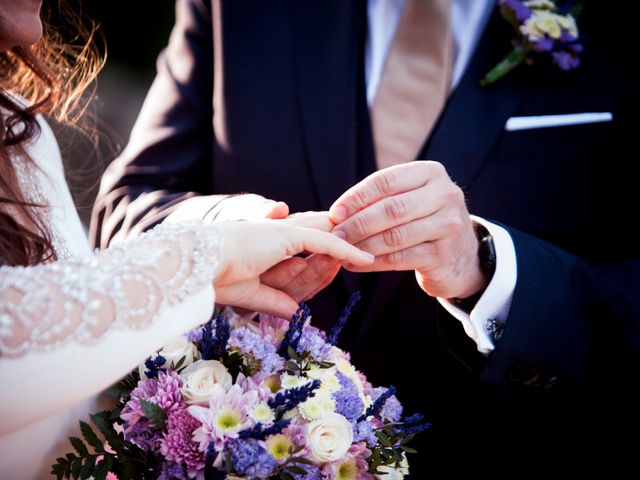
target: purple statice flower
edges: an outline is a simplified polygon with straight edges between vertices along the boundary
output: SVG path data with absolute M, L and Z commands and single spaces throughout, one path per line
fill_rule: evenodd
M 305 474 L 291 473 L 292 477 L 296 480 L 324 480 L 320 467 L 316 465 L 311 464 L 307 464 L 301 465 L 295 464 L 297 465 L 304 470 L 305 470 Z
M 382 387 L 372 389 L 372 399 L 376 402 L 385 396 L 388 396 L 377 413 L 384 421 L 393 422 L 399 421 L 402 415 L 403 408 L 397 397 L 393 393 L 389 395 L 389 389 Z
M 204 452 L 200 450 L 198 444 L 192 440 L 194 432 L 201 426 L 200 422 L 187 411 L 186 404 L 180 408 L 176 408 L 169 414 L 166 424 L 166 430 L 160 442 L 160 452 L 166 459 L 176 464 L 185 465 L 191 477 L 195 477 L 200 470 L 204 469 Z
M 336 412 L 342 415 L 350 421 L 353 422 L 363 413 L 364 408 L 364 404 L 358 393 L 357 387 L 355 385 L 347 376 L 338 371 L 336 375 L 340 383 L 342 388 L 332 395 L 336 405 Z
M 190 477 L 186 475 L 185 471 L 182 465 L 170 462 L 163 462 L 160 466 L 160 473 L 157 480 L 189 480 Z
M 519 0 L 499 0 L 499 4 L 502 9 L 507 15 L 511 15 L 518 23 L 522 23 L 528 19 L 532 14 L 531 9 Z
M 550 38 L 545 36 L 535 40 L 531 40 L 530 43 L 532 50 L 539 53 L 548 52 L 552 50 L 554 46 L 554 41 Z
M 203 327 L 198 327 L 186 333 L 187 340 L 191 342 L 201 342 L 203 337 Z
M 243 354 L 249 354 L 259 361 L 261 366 L 260 374 L 263 376 L 268 376 L 280 370 L 283 364 L 283 359 L 278 355 L 275 347 L 259 335 L 251 331 L 245 327 L 233 330 L 228 343 L 230 347 L 239 349 Z
M 366 442 L 367 446 L 374 447 L 378 443 L 378 439 L 375 434 L 373 426 L 365 420 L 353 424 L 353 432 L 354 442 Z
M 566 71 L 576 69 L 580 64 L 580 60 L 578 56 L 569 52 L 565 51 L 558 51 L 552 53 L 553 63 L 557 66 L 562 70 Z
M 317 329 L 308 328 L 303 331 L 296 348 L 296 352 L 302 355 L 305 351 L 309 353 L 312 360 L 316 362 L 323 362 L 328 360 L 331 349 L 331 345 L 327 343 L 323 337 L 316 331 Z
M 125 439 L 133 443 L 145 451 L 157 451 L 159 443 L 161 438 L 161 434 L 150 426 L 149 421 L 145 418 L 144 418 L 133 425 L 128 425 L 125 421 Z
M 279 465 L 273 457 L 261 444 L 258 440 L 249 438 L 241 441 L 233 441 L 228 443 L 226 451 L 230 453 L 231 461 L 235 472 L 241 475 L 245 475 L 249 478 L 268 478 L 273 470 Z

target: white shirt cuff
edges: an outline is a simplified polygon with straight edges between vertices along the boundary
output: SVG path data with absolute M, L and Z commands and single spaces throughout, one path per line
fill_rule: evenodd
M 501 227 L 476 216 L 471 216 L 473 221 L 484 226 L 492 236 L 496 253 L 496 268 L 493 276 L 489 284 L 471 312 L 466 312 L 447 299 L 437 298 L 441 305 L 453 316 L 461 322 L 467 335 L 476 342 L 478 351 L 486 355 L 492 352 L 495 347 L 488 327 L 490 319 L 504 324 L 508 315 L 517 279 L 517 266 L 515 249 L 512 238 L 506 230 Z

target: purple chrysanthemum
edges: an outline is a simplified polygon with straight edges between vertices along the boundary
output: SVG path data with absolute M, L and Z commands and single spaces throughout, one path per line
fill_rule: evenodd
M 167 411 L 180 407 L 184 404 L 180 390 L 183 384 L 183 381 L 177 373 L 173 371 L 169 371 L 165 372 L 160 372 L 158 376 L 157 389 L 156 393 L 151 400 Z
M 121 417 L 124 421 L 124 433 L 126 438 L 139 446 L 144 450 L 156 450 L 161 438 L 160 433 L 151 428 L 139 402 L 144 400 L 154 403 L 167 412 L 171 411 L 184 405 L 180 391 L 182 384 L 181 378 L 173 371 L 159 372 L 157 378 L 142 380 L 132 392 L 131 397 L 122 410 Z
M 185 404 L 183 407 L 174 409 L 170 414 L 166 423 L 166 430 L 160 443 L 160 451 L 167 460 L 180 464 L 184 464 L 187 468 L 190 476 L 195 477 L 198 471 L 204 469 L 204 452 L 200 451 L 197 443 L 192 440 L 194 431 L 201 426 L 200 422 L 190 414 L 188 412 Z
M 341 372 L 337 372 L 336 375 L 340 383 L 342 388 L 336 392 L 333 393 L 333 398 L 336 404 L 336 412 L 342 415 L 350 421 L 353 422 L 364 412 L 364 404 L 358 393 L 358 391 L 354 383 Z
M 282 367 L 283 359 L 278 355 L 274 346 L 259 335 L 251 331 L 245 327 L 233 331 L 229 340 L 229 346 L 238 349 L 245 354 L 249 354 L 259 361 L 261 366 L 260 374 L 264 376 L 270 375 L 278 371 Z
M 317 362 L 323 362 L 327 360 L 331 351 L 331 347 L 319 333 L 315 329 L 307 328 L 301 335 L 296 350 L 298 354 L 302 354 L 306 351 L 309 352 L 311 359 Z
M 354 442 L 358 442 L 362 441 L 366 442 L 368 446 L 373 447 L 378 443 L 378 440 L 373 427 L 370 423 L 365 420 L 353 424 L 353 430 Z
M 247 440 L 229 442 L 227 450 L 231 455 L 231 462 L 236 473 L 252 478 L 267 478 L 278 464 L 271 454 L 262 446 L 258 440 L 252 439 L 245 439 Z

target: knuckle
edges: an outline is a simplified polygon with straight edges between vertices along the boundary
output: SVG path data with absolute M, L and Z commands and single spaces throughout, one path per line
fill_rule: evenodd
M 353 231 L 354 231 L 356 235 L 360 237 L 365 236 L 368 230 L 368 221 L 364 215 L 357 215 L 353 217 L 352 222 Z
M 461 188 L 456 185 L 452 183 L 446 191 L 445 195 L 451 202 L 461 204 L 465 202 L 464 194 Z
M 349 198 L 349 203 L 355 211 L 367 205 L 369 195 L 367 194 L 365 189 L 358 188 L 354 188 L 350 193 Z
M 442 176 L 447 174 L 446 170 L 442 163 L 434 161 L 426 161 L 425 166 L 426 172 L 430 174 L 431 176 L 436 177 Z
M 445 226 L 446 230 L 449 234 L 458 235 L 463 231 L 464 225 L 462 219 L 458 216 L 450 216 L 447 220 Z
M 374 186 L 378 191 L 381 195 L 386 196 L 390 195 L 395 192 L 397 183 L 397 179 L 395 173 L 392 171 L 384 171 L 379 174 L 375 179 Z
M 384 203 L 384 213 L 386 218 L 391 221 L 398 221 L 403 219 L 407 215 L 409 208 L 408 202 L 406 200 L 399 198 L 395 197 L 390 199 Z
M 390 229 L 383 232 L 383 240 L 386 246 L 390 248 L 397 248 L 401 246 L 404 242 L 406 236 L 405 229 L 400 227 L 396 227 Z
M 390 253 L 385 256 L 386 263 L 391 266 L 399 266 L 403 264 L 405 259 L 405 254 L 403 250 L 398 250 L 400 251 L 395 251 Z

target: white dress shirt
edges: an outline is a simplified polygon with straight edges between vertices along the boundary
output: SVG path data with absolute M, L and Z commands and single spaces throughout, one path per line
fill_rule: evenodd
M 495 348 L 487 327 L 489 320 L 506 321 L 517 279 L 517 269 L 515 247 L 509 234 L 504 228 L 477 217 L 472 217 L 474 221 L 485 226 L 493 237 L 497 256 L 495 273 L 485 291 L 470 313 L 465 312 L 446 299 L 438 299 L 445 309 L 461 322 L 467 335 L 475 341 L 480 352 L 488 354 Z M 367 99 L 369 107 L 373 105 L 388 52 L 407 0 L 368 0 L 368 22 L 369 26 L 365 54 L 365 75 L 367 86 Z M 452 29 L 455 51 L 452 80 L 452 91 L 456 88 L 464 73 L 495 4 L 494 0 L 452 0 Z

